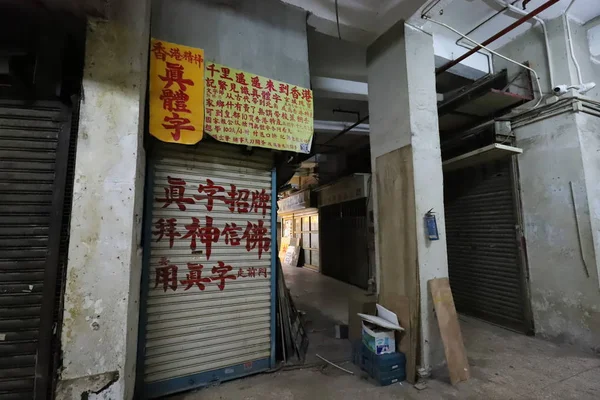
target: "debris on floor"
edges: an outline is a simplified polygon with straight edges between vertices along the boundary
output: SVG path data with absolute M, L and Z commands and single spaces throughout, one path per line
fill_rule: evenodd
M 354 372 L 353 372 L 342 367 L 324 358 L 318 354 L 316 354 L 316 357 L 324 361 L 328 364 L 345 372 L 349 374 L 354 375 Z
M 415 389 L 419 390 L 419 391 L 423 390 L 427 388 L 427 381 L 425 380 L 420 380 L 415 384 L 413 385 Z
M 278 333 L 276 342 L 278 358 L 285 363 L 304 362 L 305 357 L 308 346 L 308 338 L 301 318 L 302 314 L 296 308 L 294 302 L 286 285 L 280 261 L 277 259 L 277 331 Z
M 348 339 L 348 325 L 344 324 L 336 324 L 335 327 L 335 337 L 338 339 Z

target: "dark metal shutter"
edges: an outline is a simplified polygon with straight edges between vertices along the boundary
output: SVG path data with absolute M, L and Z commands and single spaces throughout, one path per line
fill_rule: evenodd
M 518 224 L 512 182 L 511 159 L 456 171 L 445 174 L 445 206 L 447 245 L 450 282 L 457 310 L 519 331 L 525 331 L 525 314 L 522 272 L 516 228 Z
M 320 233 L 322 244 L 320 249 L 322 260 L 322 270 L 323 274 L 367 290 L 369 275 L 369 266 L 367 236 L 368 232 L 366 198 L 361 198 L 354 200 L 322 207 L 320 211 Z
M 0 397 L 4 399 L 46 399 L 50 377 L 51 353 L 55 314 L 54 314 L 64 194 L 70 133 L 70 112 L 59 102 L 42 102 L 30 103 L 1 101 L 0 106 L 0 221 L 0 330 Z
M 320 221 L 319 230 L 321 257 L 321 272 L 325 275 L 338 279 L 342 276 L 341 265 L 341 261 L 339 258 L 339 249 L 342 245 L 341 238 L 341 225 L 340 204 L 334 204 L 322 207 L 319 210 Z

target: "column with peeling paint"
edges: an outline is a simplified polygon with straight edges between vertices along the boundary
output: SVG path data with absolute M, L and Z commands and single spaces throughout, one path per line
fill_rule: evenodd
M 75 172 L 75 177 L 61 344 L 62 350 L 62 364 L 57 391 L 57 399 L 81 399 L 86 393 L 90 398 L 132 399 L 134 389 L 141 259 L 140 239 L 144 176 L 143 130 L 146 84 L 150 2 L 146 0 L 128 0 L 110 3 L 107 20 L 89 19 L 87 28 L 86 51 Z

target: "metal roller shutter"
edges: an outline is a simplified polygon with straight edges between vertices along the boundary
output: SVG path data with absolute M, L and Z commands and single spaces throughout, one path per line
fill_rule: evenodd
M 447 244 L 450 282 L 457 310 L 510 328 L 522 331 L 526 331 L 523 283 L 517 231 L 518 221 L 516 213 L 512 182 L 511 161 L 508 160 L 450 172 L 445 175 L 445 209 Z
M 0 105 L 0 321 L 0 399 L 20 399 L 45 398 L 50 381 L 51 352 L 55 312 L 56 279 L 58 274 L 58 253 L 61 239 L 60 234 L 70 134 L 70 117 L 68 109 L 58 102 L 45 102 L 27 103 L 2 101 Z
M 320 249 L 322 260 L 322 270 L 324 274 L 353 285 L 367 290 L 369 275 L 369 265 L 367 235 L 368 231 L 366 198 L 359 199 L 326 206 L 320 209 L 320 236 L 322 241 Z
M 272 304 L 271 283 L 271 227 L 272 161 L 270 152 L 255 150 L 252 156 L 241 155 L 241 147 L 201 143 L 196 147 L 161 144 L 151 158 L 152 204 L 150 256 L 145 266 L 145 339 L 143 376 L 145 397 L 155 397 L 236 377 L 268 368 L 271 354 Z

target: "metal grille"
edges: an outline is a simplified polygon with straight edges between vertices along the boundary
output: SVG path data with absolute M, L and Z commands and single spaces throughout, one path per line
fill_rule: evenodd
M 146 308 L 146 332 L 144 378 L 146 384 L 190 376 L 270 357 L 271 301 L 271 249 L 264 250 L 259 258 L 256 231 L 248 231 L 248 226 L 262 226 L 266 237 L 271 238 L 271 153 L 258 151 L 251 156 L 241 155 L 239 146 L 211 145 L 202 142 L 197 148 L 178 145 L 172 146 L 161 144 L 152 157 L 153 190 L 152 241 L 148 274 L 149 278 Z M 169 177 L 185 181 L 185 197 L 197 196 L 193 202 L 181 203 L 185 208 L 159 201 L 168 195 Z M 160 268 L 171 265 L 177 265 L 176 290 L 162 282 Z M 192 235 L 193 218 L 206 228 L 211 217 L 214 236 L 197 236 L 194 250 Z M 181 281 L 190 280 L 190 266 L 203 265 L 201 273 L 203 287 L 195 285 L 186 290 L 187 284 Z M 222 289 L 218 287 L 220 280 L 212 268 L 219 267 L 219 262 L 232 267 Z M 175 221 L 174 231 L 159 238 L 161 221 Z M 269 194 L 263 209 L 254 207 L 260 192 Z M 209 187 L 211 183 L 224 189 L 211 193 L 211 189 L 199 190 L 201 186 Z M 225 234 L 226 228 L 238 228 L 235 235 Z M 172 246 L 168 235 L 174 235 Z M 210 259 L 207 245 L 210 241 Z M 209 197 L 213 198 L 212 210 Z
M 515 210 L 510 167 L 510 160 L 451 172 L 445 175 L 445 209 L 447 244 L 450 282 L 457 310 L 504 326 L 519 330 L 525 330 L 525 317 L 522 278 L 516 227 L 518 223 Z
M 320 230 L 321 244 L 320 248 L 322 265 L 321 269 L 324 274 L 364 289 L 368 287 L 369 268 L 367 234 L 368 232 L 366 198 L 361 198 L 356 200 L 325 206 L 320 209 Z
M 54 288 L 55 282 L 44 282 L 46 268 L 55 268 L 48 256 L 52 246 L 49 242 L 53 210 L 53 191 L 62 190 L 56 186 L 56 167 L 59 136 L 66 123 L 60 119 L 65 113 L 59 102 L 34 103 L 26 106 L 8 102 L 0 105 L 0 221 L 0 322 L 0 397 L 14 399 L 34 399 L 35 362 L 44 362 L 38 356 L 40 335 L 52 335 L 52 326 L 40 327 L 41 310 L 43 301 L 43 288 L 46 283 Z M 47 367 L 42 366 L 39 370 L 47 372 Z M 41 349 L 42 353 L 50 349 Z

